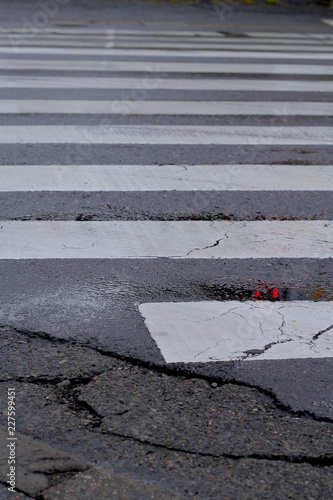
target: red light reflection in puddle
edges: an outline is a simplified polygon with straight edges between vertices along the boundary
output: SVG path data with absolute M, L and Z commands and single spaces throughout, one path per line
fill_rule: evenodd
M 265 288 L 258 290 L 254 292 L 254 295 L 252 300 L 275 301 L 279 300 L 279 296 L 280 290 L 276 288 L 265 287 Z

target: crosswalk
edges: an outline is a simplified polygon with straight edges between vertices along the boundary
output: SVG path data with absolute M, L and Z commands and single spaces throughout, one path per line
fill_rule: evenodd
M 0 29 L 0 236 L 0 267 L 2 277 L 0 323 L 93 345 L 113 353 L 155 363 L 191 363 L 333 357 L 331 268 L 333 226 L 332 220 L 333 72 L 333 35 L 306 35 L 251 32 L 236 36 L 210 32 L 48 28 L 26 38 L 14 30 Z
M 123 77 L 103 78 L 79 77 L 53 76 L 25 77 L 25 78 L 10 75 L 1 77 L 0 84 L 0 88 L 49 89 L 103 89 L 107 90 L 114 89 L 118 90 L 122 89 L 131 90 L 152 90 L 158 87 L 159 90 L 176 90 L 180 91 L 184 90 L 209 91 L 268 91 L 294 92 L 298 93 L 303 92 L 333 92 L 333 81 L 316 81 L 270 80 L 269 85 L 266 79 L 246 79 L 246 80 L 231 78 L 225 79 L 216 79 L 204 78 L 200 79 L 176 78 L 171 78 L 159 79 L 156 83 L 153 81 L 148 81 L 133 77 L 129 78 Z
M 322 191 L 333 190 L 333 183 L 331 165 L 293 165 L 292 171 L 288 165 L 171 165 L 138 165 L 0 165 L 0 192 L 31 191 L 66 191 L 138 191 L 142 192 L 153 191 L 260 191 Z
M 45 60 L 41 63 L 40 59 L 14 59 L 10 60 L 3 58 L 0 61 L 0 70 L 15 70 L 38 71 L 42 67 L 44 71 L 68 71 L 107 72 L 111 73 L 120 72 L 142 73 L 148 70 L 153 73 L 199 74 L 203 73 L 213 75 L 235 74 L 286 75 L 294 75 L 333 76 L 333 67 L 328 64 L 303 64 L 253 63 L 223 62 L 219 63 L 215 62 L 182 62 L 178 60 L 173 62 L 156 61 L 155 65 L 150 66 L 146 63 L 137 61 L 116 61 L 94 60 L 63 60 L 59 59 L 49 60 Z M 247 57 L 244 53 L 242 57 Z M 318 58 L 317 54 L 314 59 Z

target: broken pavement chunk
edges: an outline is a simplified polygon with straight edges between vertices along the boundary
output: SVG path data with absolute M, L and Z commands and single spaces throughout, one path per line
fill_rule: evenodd
M 41 442 L 20 433 L 15 433 L 16 441 L 16 488 L 33 497 L 37 495 L 43 490 L 48 487 L 53 473 L 62 473 L 74 471 L 85 471 L 89 466 L 84 462 L 70 455 Z M 8 461 L 7 442 L 8 432 L 6 427 L 1 425 L 0 428 L 0 481 L 6 484 L 9 468 Z
M 88 473 L 81 473 L 62 484 L 61 488 L 55 486 L 46 491 L 43 496 L 45 500 L 72 500 L 75 498 L 82 500 L 90 500 L 93 498 L 100 500 L 120 499 L 133 500 L 182 500 L 184 497 L 141 482 L 114 474 L 109 471 L 97 470 L 93 470 Z

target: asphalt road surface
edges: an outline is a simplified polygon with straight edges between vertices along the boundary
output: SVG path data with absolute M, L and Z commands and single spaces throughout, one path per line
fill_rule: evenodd
M 0 29 L 0 286 L 2 445 L 0 453 L 1 498 L 8 498 L 7 472 L 8 388 L 16 390 L 17 470 L 15 480 L 17 498 L 187 498 L 332 498 L 333 373 L 333 292 L 332 285 L 333 19 L 330 10 L 315 6 L 218 4 L 185 5 L 117 2 L 53 2 L 43 4 L 3 2 Z

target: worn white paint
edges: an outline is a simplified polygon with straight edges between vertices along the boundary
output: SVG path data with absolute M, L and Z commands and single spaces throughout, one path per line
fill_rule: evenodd
M 217 221 L 213 222 L 199 221 L 99 221 L 93 222 L 63 221 L 1 221 L 0 226 L 0 259 L 20 259 L 99 258 L 108 259 L 131 258 L 155 258 L 162 257 L 178 259 L 241 258 L 328 258 L 332 256 L 333 221 L 273 221 L 235 222 Z
M 67 31 L 57 32 L 46 31 L 44 29 L 38 31 L 33 38 L 22 38 L 22 33 L 17 30 L 4 30 L 0 31 L 0 40 L 6 41 L 8 46 L 11 40 L 10 36 L 21 38 L 23 43 L 33 42 L 35 40 L 48 40 L 52 41 L 63 40 L 105 40 L 105 39 L 121 41 L 170 41 L 171 43 L 175 41 L 214 42 L 229 44 L 230 43 L 244 44 L 263 43 L 286 45 L 294 43 L 309 45 L 314 45 L 322 43 L 323 39 L 328 43 L 332 37 L 330 34 L 319 34 L 311 33 L 304 35 L 298 36 L 296 41 L 294 36 L 287 33 L 281 39 L 281 34 L 272 33 L 268 42 L 260 33 L 249 36 L 248 35 L 240 36 L 225 35 L 221 33 L 208 31 L 204 32 L 189 32 L 162 31 L 153 33 L 146 31 L 142 31 L 136 34 L 126 33 L 117 30 L 109 34 L 107 30 L 89 30 L 78 32 Z
M 106 43 L 111 42 L 111 46 L 113 42 L 132 42 L 135 48 L 137 42 L 164 42 L 165 48 L 176 42 L 201 44 L 203 49 L 213 43 L 218 43 L 221 48 L 231 46 L 244 48 L 244 50 L 251 50 L 251 47 L 259 46 L 259 50 L 281 50 L 285 47 L 290 47 L 290 50 L 295 50 L 294 47 L 309 47 L 309 51 L 314 47 L 322 46 L 327 47 L 331 46 L 333 38 L 311 35 L 307 38 L 287 38 L 271 37 L 268 41 L 260 37 L 234 37 L 230 36 L 226 37 L 218 36 L 193 36 L 185 37 L 181 35 L 168 36 L 164 34 L 157 36 L 139 36 L 121 35 L 89 34 L 89 36 L 70 34 L 56 34 L 40 33 L 32 38 L 24 38 L 17 34 L 13 34 L 9 35 L 0 33 L 0 44 L 4 46 L 10 46 L 15 49 L 24 46 L 33 47 L 40 46 L 46 47 L 51 46 L 57 47 L 62 46 L 66 43 L 71 47 L 92 47 L 96 46 L 103 47 Z
M 333 75 L 333 65 L 288 64 L 223 63 L 197 62 L 164 62 L 158 61 L 154 62 L 134 61 L 108 61 L 86 60 L 12 59 L 0 59 L 0 70 L 34 70 L 41 71 L 45 70 L 60 71 L 74 71 L 131 72 L 158 73 L 162 72 L 169 73 L 173 73 L 236 74 L 303 75 Z
M 0 126 L 0 143 L 5 144 L 44 143 L 53 144 L 57 143 L 98 144 L 187 144 L 192 145 L 209 144 L 288 145 L 333 145 L 333 127 L 311 126 L 303 127 L 299 126 L 289 127 L 233 126 L 192 126 L 154 125 L 150 126 L 144 125 L 130 126 L 126 125 L 110 126 L 87 126 L 65 125 L 61 126 L 45 125 L 37 126 Z
M 284 41 L 290 39 L 297 39 L 297 43 L 301 39 L 309 41 L 314 39 L 318 39 L 320 40 L 325 39 L 329 39 L 328 40 L 333 38 L 333 34 L 327 33 L 304 33 L 286 32 L 247 32 L 243 34 L 250 36 L 251 38 L 255 37 L 260 39 L 270 38 L 268 39 L 275 38 Z
M 259 101 L 181 101 L 117 100 L 57 100 L 31 99 L 13 100 L 9 99 L 1 101 L 0 108 L 0 114 L 119 114 L 156 115 L 209 115 L 213 116 L 240 115 L 261 115 L 290 116 L 294 115 L 305 116 L 333 116 L 333 103 L 327 102 L 299 102 L 285 101 L 281 102 Z
M 211 37 L 215 38 L 217 36 L 224 37 L 225 35 L 218 32 L 208 31 L 173 30 L 150 30 L 145 28 L 141 29 L 128 29 L 98 28 L 96 29 L 85 26 L 83 27 L 44 27 L 39 30 L 36 30 L 36 35 L 53 34 L 59 35 L 57 34 L 67 35 L 71 34 L 76 35 L 84 35 L 84 37 L 88 37 L 91 35 L 107 36 L 111 38 L 118 36 L 137 36 L 141 38 L 147 36 L 165 37 L 170 36 L 172 39 L 174 36 L 191 37 Z M 13 27 L 11 28 L 1 28 L 0 33 L 11 35 L 22 35 L 22 28 L 17 28 Z
M 91 28 L 86 26 L 82 27 L 44 27 L 40 30 L 36 30 L 37 35 L 51 34 L 70 35 L 68 34 L 89 36 L 94 35 L 114 37 L 121 36 L 136 36 L 142 38 L 146 36 L 169 37 L 179 36 L 192 38 L 193 37 L 225 37 L 225 34 L 215 31 L 199 31 L 163 29 L 154 30 L 143 28 L 141 29 L 101 28 Z M 278 32 L 249 31 L 243 34 L 252 38 L 276 38 L 282 41 L 291 38 L 308 39 L 333 38 L 333 34 L 327 33 L 299 33 L 282 31 Z M 1 27 L 0 34 L 17 35 L 22 35 L 22 29 L 13 27 L 9 28 Z M 333 24 L 332 20 L 322 20 L 329 24 Z M 226 39 L 233 38 L 228 36 Z
M 275 191 L 279 190 L 302 191 L 314 190 L 319 191 L 333 190 L 333 165 L 174 165 L 0 165 L 0 191 L 135 191 L 166 191 L 170 190 L 187 191 L 215 191 L 219 190 L 236 191 Z
M 133 100 L 143 92 L 157 89 L 164 90 L 204 90 L 213 91 L 217 90 L 246 91 L 267 91 L 272 92 L 277 91 L 281 92 L 285 91 L 290 92 L 333 92 L 333 81 L 278 80 L 252 79 L 245 80 L 235 79 L 225 79 L 221 78 L 215 79 L 201 79 L 193 78 L 189 79 L 161 78 L 157 76 L 153 78 L 122 78 L 116 77 L 112 78 L 72 77 L 61 77 L 57 76 L 49 77 L 4 76 L 0 76 L 0 88 L 22 88 L 83 89 L 103 89 L 136 90 L 133 94 Z
M 161 51 L 172 57 L 172 53 L 178 51 L 186 51 L 199 50 L 201 51 L 210 50 L 214 51 L 223 49 L 224 45 L 215 42 L 207 41 L 202 42 L 200 41 L 186 40 L 178 42 L 172 41 L 161 41 L 158 39 L 150 41 L 137 40 L 133 39 L 128 41 L 119 41 L 107 39 L 103 42 L 98 44 L 93 41 L 88 42 L 87 37 L 85 42 L 80 43 L 69 41 L 45 43 L 41 40 L 40 44 L 46 46 L 44 51 L 38 51 L 39 54 L 46 54 L 47 50 L 51 49 L 50 54 L 61 54 L 61 48 L 69 47 L 69 54 L 72 49 L 75 53 L 76 49 L 80 50 L 86 47 L 89 55 L 89 47 L 93 50 L 90 54 L 97 55 L 99 53 L 93 53 L 97 50 L 102 49 L 100 55 L 116 55 L 117 52 L 122 50 L 124 55 L 127 51 L 131 51 L 128 55 L 144 56 L 147 51 Z M 12 45 L 9 53 L 15 53 L 19 54 L 30 53 L 36 53 L 35 50 L 26 52 L 24 47 Z M 52 50 L 52 45 L 59 47 L 60 52 Z
M 69 55 L 90 56 L 117 56 L 146 57 L 173 57 L 220 58 L 249 58 L 272 59 L 291 59 L 300 60 L 304 59 L 327 60 L 333 60 L 333 46 L 300 45 L 296 46 L 248 44 L 201 44 L 195 43 L 163 44 L 155 42 L 142 44 L 134 41 L 130 43 L 113 42 L 101 43 L 86 42 L 82 43 L 64 41 L 46 42 L 42 40 L 27 43 L 37 47 L 11 47 L 1 46 L 0 40 L 0 54 L 32 55 L 53 56 Z M 146 46 L 148 48 L 137 48 Z
M 139 36 L 123 34 L 119 33 L 112 35 L 105 34 L 104 32 L 100 33 L 91 33 L 89 32 L 85 34 L 63 33 L 48 33 L 40 32 L 32 38 L 25 38 L 21 37 L 22 43 L 28 45 L 36 41 L 48 41 L 56 43 L 58 41 L 75 41 L 79 43 L 82 41 L 92 41 L 92 42 L 101 40 L 132 41 L 162 41 L 174 43 L 175 42 L 189 42 L 193 41 L 197 43 L 200 42 L 220 42 L 224 40 L 229 41 L 221 35 L 210 33 L 206 36 L 192 34 L 192 36 L 185 36 L 181 34 L 167 35 L 162 32 L 160 35 L 145 35 L 143 34 Z M 0 40 L 9 45 L 10 39 L 8 35 L 0 32 Z M 233 40 L 240 42 L 239 38 L 234 37 Z M 16 34 L 11 34 L 15 36 Z M 306 41 L 301 41 L 302 43 Z
M 300 301 L 287 302 L 249 301 L 244 302 L 234 301 L 219 302 L 215 301 L 202 301 L 204 302 L 152 303 L 144 303 L 139 306 L 140 312 L 145 319 L 145 324 L 167 363 L 185 363 L 245 360 L 261 360 L 333 357 L 333 302 L 322 302 Z
M 322 19 L 322 21 L 326 24 L 327 24 L 332 27 L 333 27 L 333 20 L 331 19 Z

